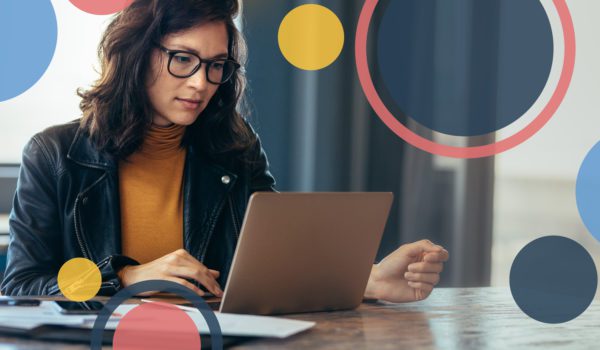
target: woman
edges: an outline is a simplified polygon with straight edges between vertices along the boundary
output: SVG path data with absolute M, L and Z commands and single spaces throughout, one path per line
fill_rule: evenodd
M 79 91 L 83 117 L 73 122 L 52 127 L 34 136 L 24 149 L 18 185 L 10 218 L 11 240 L 5 277 L 0 290 L 6 295 L 58 295 L 57 274 L 62 264 L 72 258 L 82 256 L 96 262 L 102 273 L 101 295 L 109 295 L 142 280 L 163 279 L 177 282 L 203 295 L 200 285 L 217 296 L 222 295 L 222 286 L 228 274 L 241 222 L 250 194 L 256 191 L 274 191 L 275 182 L 268 169 L 268 163 L 257 136 L 242 115 L 245 82 L 243 71 L 239 69 L 245 62 L 245 44 L 233 21 L 238 11 L 238 0 L 136 0 L 110 23 L 100 43 L 101 77 L 89 91 Z M 436 283 L 448 253 L 428 240 L 402 246 L 372 269 L 365 296 L 399 302 L 417 300 L 427 297 Z

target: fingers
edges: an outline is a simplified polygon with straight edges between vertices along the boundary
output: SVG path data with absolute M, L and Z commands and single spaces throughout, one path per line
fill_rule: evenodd
M 420 282 L 416 282 L 408 281 L 408 285 L 413 288 L 422 290 L 428 294 L 433 290 L 433 285 L 426 283 Z
M 162 279 L 174 282 L 184 286 L 193 291 L 200 296 L 204 296 L 205 292 L 200 289 L 193 284 L 189 282 L 184 279 L 175 277 L 166 277 Z
M 439 274 L 435 273 L 420 273 L 406 272 L 404 276 L 407 281 L 414 282 L 421 282 L 430 284 L 434 286 L 438 284 L 440 279 L 440 278 Z
M 422 300 L 426 298 L 430 295 L 433 289 L 433 285 L 426 283 L 420 282 L 416 282 L 408 281 L 408 285 L 412 288 L 416 289 L 415 292 L 415 298 L 418 300 Z
M 419 262 L 413 263 L 408 265 L 408 271 L 410 272 L 421 273 L 441 273 L 443 270 L 443 263 L 435 263 L 424 261 L 423 262 Z
M 220 286 L 216 280 L 219 276 L 219 272 L 214 270 L 210 270 L 203 265 L 197 261 L 194 262 L 193 270 L 188 272 L 193 273 L 192 278 L 197 281 L 205 287 L 214 295 L 219 297 L 222 296 L 223 292 L 220 287 Z
M 220 297 L 223 293 L 216 279 L 219 275 L 219 272 L 215 270 L 211 270 L 197 260 L 186 251 L 182 249 L 180 249 L 170 254 L 167 260 L 167 264 L 164 268 L 166 273 L 176 277 L 187 279 L 192 279 L 198 282 L 209 290 L 213 294 Z
M 426 239 L 415 242 L 415 244 L 416 244 L 425 251 L 428 252 L 442 251 L 445 250 L 442 246 L 434 244 L 434 243 L 427 239 Z
M 423 261 L 408 265 L 408 270 L 410 271 L 405 272 L 404 277 L 406 279 L 408 286 L 415 289 L 414 293 L 415 297 L 415 300 L 424 300 L 430 295 L 435 285 L 439 284 L 440 278 L 439 274 L 443 269 L 443 263 L 437 262 L 444 258 L 444 251 L 433 253 L 427 253 L 424 257 Z
M 215 279 L 212 274 L 210 274 L 207 269 L 207 271 L 205 272 L 201 272 L 197 274 L 195 280 L 196 280 L 205 287 L 214 295 L 218 297 L 222 296 L 223 292 Z
M 424 254 L 423 261 L 428 262 L 436 263 L 437 262 L 444 262 L 448 260 L 449 258 L 449 253 L 445 250 L 441 250 L 443 251 L 429 252 Z
M 170 273 L 171 275 L 179 278 L 188 279 L 192 279 L 198 282 L 205 287 L 212 293 L 216 296 L 220 296 L 222 292 L 219 285 L 215 279 L 214 275 L 210 271 L 210 270 L 204 267 L 200 267 L 192 265 L 188 265 L 186 266 L 178 266 L 174 268 L 171 268 Z
M 177 259 L 182 259 L 180 260 L 186 261 L 192 264 L 199 264 L 203 266 L 198 260 L 191 255 L 184 249 L 178 249 L 178 250 L 172 253 Z
M 410 256 L 419 257 L 423 252 L 427 253 L 432 252 L 444 252 L 448 253 L 443 247 L 435 244 L 429 240 L 425 239 L 416 242 L 404 245 L 403 248 L 407 250 L 407 252 Z

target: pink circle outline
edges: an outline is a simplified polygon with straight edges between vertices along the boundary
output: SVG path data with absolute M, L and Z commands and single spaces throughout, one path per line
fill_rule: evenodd
M 373 83 L 369 70 L 367 55 L 367 40 L 369 27 L 374 11 L 379 0 L 365 0 L 358 22 L 355 45 L 355 53 L 357 69 L 360 82 L 368 101 L 378 116 L 390 130 L 408 143 L 428 153 L 455 158 L 480 158 L 495 155 L 515 147 L 527 140 L 540 130 L 553 116 L 561 104 L 568 90 L 574 70 L 576 51 L 576 42 L 572 18 L 565 0 L 552 0 L 558 12 L 563 29 L 564 43 L 564 62 L 559 81 L 553 95 L 539 115 L 520 131 L 503 140 L 482 146 L 466 147 L 459 147 L 440 144 L 423 137 L 413 132 L 396 119 L 381 100 Z

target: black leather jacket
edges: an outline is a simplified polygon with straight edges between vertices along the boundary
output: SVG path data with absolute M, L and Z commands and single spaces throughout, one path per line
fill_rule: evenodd
M 96 262 L 102 274 L 101 295 L 112 295 L 122 287 L 116 273 L 124 265 L 138 263 L 121 255 L 120 212 L 118 162 L 107 153 L 97 151 L 79 125 L 78 120 L 62 125 L 52 127 L 34 136 L 25 147 L 12 211 L 9 218 L 10 238 L 5 276 L 0 289 L 3 295 L 52 295 L 60 293 L 57 283 L 57 274 L 63 263 L 74 257 L 84 257 Z M 244 214 L 250 194 L 256 191 L 274 191 L 274 180 L 269 172 L 267 159 L 259 143 L 253 149 L 250 163 L 225 158 L 217 164 L 201 153 L 191 142 L 187 147 L 187 153 L 184 174 L 184 248 L 208 267 L 221 271 L 219 281 L 223 287 L 227 276 Z

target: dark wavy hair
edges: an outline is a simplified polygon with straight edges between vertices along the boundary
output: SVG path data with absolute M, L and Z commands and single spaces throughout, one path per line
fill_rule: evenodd
M 227 25 L 229 56 L 237 61 L 244 67 L 247 57 L 245 40 L 233 22 L 239 11 L 238 0 L 135 0 L 130 6 L 115 16 L 104 33 L 98 48 L 98 54 L 101 65 L 100 77 L 89 90 L 78 89 L 77 93 L 82 99 L 80 105 L 83 114 L 81 125 L 98 149 L 109 152 L 120 159 L 125 159 L 140 147 L 144 137 L 152 122 L 152 108 L 146 89 L 146 73 L 150 66 L 150 55 L 155 44 L 167 35 L 180 32 L 206 22 L 222 21 Z M 244 155 L 256 144 L 256 136 L 245 120 L 246 104 L 245 97 L 246 79 L 243 69 L 239 69 L 231 80 L 220 86 L 208 105 L 193 124 L 187 127 L 183 143 L 197 142 L 204 153 L 212 157 L 231 152 Z

